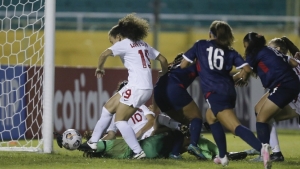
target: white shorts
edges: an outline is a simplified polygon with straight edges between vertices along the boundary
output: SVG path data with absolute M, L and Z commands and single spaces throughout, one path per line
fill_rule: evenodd
M 126 85 L 118 92 L 121 96 L 120 101 L 122 103 L 131 106 L 131 104 L 134 108 L 138 108 L 147 102 L 150 98 L 152 94 L 153 89 L 138 89 L 135 87 Z
M 300 95 L 298 95 L 298 97 L 295 103 L 294 101 L 289 103 L 289 106 L 296 111 L 296 113 L 300 115 Z

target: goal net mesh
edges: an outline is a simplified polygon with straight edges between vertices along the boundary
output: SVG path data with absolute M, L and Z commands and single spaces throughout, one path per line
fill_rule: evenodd
M 44 14 L 45 0 L 5 0 L 0 3 L 0 54 L 0 150 L 5 151 L 41 151 L 43 142 L 42 139 L 42 120 L 43 114 L 42 107 L 43 93 L 42 89 L 43 83 L 44 39 Z

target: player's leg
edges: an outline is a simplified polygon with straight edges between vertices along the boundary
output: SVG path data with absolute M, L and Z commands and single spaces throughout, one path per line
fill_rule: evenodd
M 266 92 L 256 104 L 255 107 L 255 116 L 257 116 L 257 115 L 260 111 L 262 107 L 269 95 L 269 92 Z M 243 151 L 245 152 L 249 155 L 260 155 L 260 151 L 258 151 L 255 149 L 251 149 Z M 257 158 L 260 159 L 260 158 L 261 157 Z
M 191 153 L 202 159 L 206 159 L 204 155 L 201 152 L 198 146 L 197 145 L 199 141 L 199 137 L 201 133 L 202 127 L 202 123 L 203 123 L 202 119 L 201 112 L 196 104 L 192 99 L 189 95 L 189 97 L 188 96 L 185 98 L 190 98 L 191 99 L 190 103 L 189 103 L 182 108 L 183 113 L 186 118 L 190 121 L 189 132 L 190 130 L 190 146 L 189 144 L 188 149 L 189 153 Z
M 122 135 L 123 138 L 131 149 L 132 149 L 135 154 L 132 158 L 137 159 L 143 158 L 146 156 L 140 145 L 137 140 L 136 136 L 132 128 L 128 123 L 129 118 L 135 113 L 138 108 L 146 102 L 150 98 L 152 94 L 152 90 L 148 90 L 138 89 L 132 86 L 125 86 L 126 89 L 124 93 L 120 99 L 120 103 L 119 104 L 116 111 L 115 122 L 116 125 Z
M 299 83 L 299 79 L 295 79 L 295 80 L 280 84 L 280 85 L 274 88 L 269 90 L 269 95 L 267 99 L 265 100 L 260 100 L 259 103 L 263 102 L 263 104 L 259 113 L 257 116 L 256 128 L 257 130 L 257 135 L 259 139 L 262 143 L 269 143 L 270 137 L 270 130 L 268 122 L 270 121 L 273 116 L 278 116 L 278 113 L 284 113 L 285 115 L 285 112 L 279 112 L 284 108 L 298 96 L 299 91 L 299 87 L 300 86 L 294 85 Z
M 171 129 L 180 131 L 184 134 L 186 133 L 187 127 L 188 126 L 183 125 L 180 123 L 176 121 L 167 115 L 162 114 L 158 114 L 156 118 L 157 122 L 161 125 L 163 125 Z M 183 127 L 184 126 L 186 127 Z
M 275 121 L 272 125 L 270 136 L 270 145 L 272 148 L 271 160 L 274 161 L 284 161 L 284 158 L 282 154 L 280 149 L 278 137 L 275 125 L 276 125 Z
M 117 93 L 111 97 L 105 104 L 102 109 L 102 112 L 100 118 L 97 122 L 95 126 L 91 137 L 88 142 L 88 145 L 91 146 L 92 149 L 96 149 L 97 147 L 97 143 L 111 122 L 113 114 L 114 113 L 116 112 L 116 109 L 119 103 L 121 96 L 119 93 Z
M 211 131 L 216 144 L 219 150 L 219 154 L 214 160 L 215 163 L 217 164 L 221 164 L 224 166 L 228 165 L 228 159 L 226 156 L 227 150 L 227 146 L 225 133 L 223 127 L 214 114 L 210 108 L 206 110 L 206 119 L 208 123 L 210 126 Z

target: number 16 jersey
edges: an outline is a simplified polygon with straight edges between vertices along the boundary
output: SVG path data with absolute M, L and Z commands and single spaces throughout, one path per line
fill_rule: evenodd
M 234 82 L 232 77 L 230 73 L 234 65 L 238 70 L 247 64 L 241 56 L 241 55 L 237 53 L 234 49 L 223 49 L 219 47 L 214 40 L 199 40 L 186 52 L 185 52 L 183 56 L 187 61 L 192 62 L 196 59 L 199 64 L 198 74 L 200 78 L 200 82 L 203 93 L 205 96 L 209 93 L 216 93 L 224 95 L 228 95 L 228 93 L 233 92 L 235 93 Z
M 154 60 L 159 54 L 159 52 L 147 44 L 146 42 L 142 41 L 138 41 L 134 42 L 127 38 L 116 43 L 108 49 L 112 50 L 114 56 L 120 56 L 120 58 L 124 65 L 128 70 L 128 86 L 134 86 L 138 89 L 153 89 L 152 77 L 151 68 L 151 64 L 150 60 Z

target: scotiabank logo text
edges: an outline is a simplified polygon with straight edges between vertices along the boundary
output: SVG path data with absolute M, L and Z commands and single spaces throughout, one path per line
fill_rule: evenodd
M 103 90 L 103 86 L 102 79 L 96 79 L 93 75 L 92 78 L 86 78 L 86 73 L 77 74 L 77 78 L 73 78 L 72 83 L 67 83 L 64 85 L 68 85 L 65 90 L 56 89 L 54 97 L 54 127 L 55 131 L 63 131 L 66 129 L 74 128 L 81 131 L 88 130 L 93 130 L 96 123 L 99 120 L 102 107 L 105 103 L 110 97 L 107 91 Z M 87 83 L 92 83 L 96 84 L 95 87 L 87 87 Z

